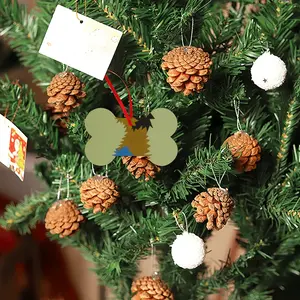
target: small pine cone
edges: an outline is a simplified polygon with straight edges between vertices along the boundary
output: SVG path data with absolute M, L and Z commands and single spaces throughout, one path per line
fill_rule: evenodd
M 49 209 L 46 215 L 45 222 L 45 226 L 47 230 L 49 230 L 51 234 L 58 234 L 61 238 L 69 236 L 78 230 L 80 222 L 81 222 L 85 219 L 75 204 L 72 200 L 61 200 L 54 203 Z
M 119 197 L 118 187 L 113 180 L 103 176 L 94 176 L 83 183 L 80 189 L 81 197 L 81 201 L 84 205 L 85 208 L 89 209 L 93 208 L 93 212 L 96 213 L 100 212 L 104 213 L 116 202 Z
M 210 67 L 212 64 L 209 54 L 200 48 L 190 46 L 188 47 L 179 47 L 172 50 L 166 54 L 163 58 L 162 69 L 167 71 L 168 77 L 167 81 L 175 92 L 182 92 L 186 96 L 192 94 L 194 91 L 199 92 L 204 88 L 204 84 L 208 81 L 210 73 L 211 73 Z
M 207 192 L 203 192 L 197 195 L 192 202 L 192 207 L 196 208 L 197 212 L 193 215 L 196 221 L 202 223 L 208 221 L 206 226 L 208 230 L 214 229 L 218 230 L 222 229 L 227 222 L 231 214 L 232 210 L 234 206 L 234 202 L 227 191 L 219 188 L 208 188 Z
M 53 120 L 57 121 L 57 124 L 62 127 L 66 128 L 66 122 L 71 110 L 77 107 L 81 104 L 82 98 L 86 97 L 86 93 L 82 90 L 85 86 L 73 73 L 67 72 L 63 72 L 58 74 L 53 77 L 51 82 L 47 89 L 47 95 L 49 96 L 48 103 L 46 109 L 51 110 Z
M 238 172 L 243 172 L 243 171 L 247 172 L 256 169 L 257 162 L 259 162 L 261 158 L 261 148 L 259 145 L 257 140 L 246 133 L 247 132 L 240 131 L 234 134 L 226 139 L 223 145 L 227 145 L 235 161 L 235 167 Z
M 148 276 L 146 276 L 139 279 L 135 280 L 132 284 L 131 290 L 134 295 L 131 300 L 141 300 L 145 299 L 154 300 L 158 299 L 165 300 L 174 300 L 174 297 L 172 293 L 169 289 L 167 285 L 159 278 L 155 277 L 155 278 Z
M 155 178 L 156 173 L 160 172 L 160 168 L 151 162 L 147 157 L 143 156 L 123 156 L 122 158 L 122 162 L 126 165 L 129 172 L 137 179 L 139 179 L 143 174 L 145 177 L 145 181 L 149 181 L 151 177 Z

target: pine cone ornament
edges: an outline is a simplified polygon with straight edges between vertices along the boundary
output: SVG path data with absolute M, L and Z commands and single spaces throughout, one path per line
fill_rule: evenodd
M 238 172 L 244 172 L 242 171 L 248 172 L 256 168 L 257 163 L 261 158 L 260 152 L 261 154 L 261 148 L 259 145 L 257 140 L 246 133 L 247 132 L 240 131 L 234 134 L 226 139 L 223 145 L 225 146 L 227 145 L 235 161 L 235 167 Z
M 207 192 L 203 192 L 197 195 L 192 202 L 192 207 L 196 208 L 197 212 L 193 215 L 197 222 L 202 223 L 208 221 L 206 226 L 208 230 L 214 229 L 218 230 L 222 229 L 227 222 L 234 206 L 234 201 L 230 196 L 227 190 L 222 189 L 218 188 L 208 188 Z
M 100 212 L 104 213 L 116 202 L 119 197 L 118 187 L 113 180 L 103 176 L 94 176 L 83 183 L 80 189 L 81 197 L 81 201 L 84 205 L 85 208 L 89 209 L 93 208 L 93 212 L 96 213 Z
M 160 278 L 156 277 L 155 278 L 148 276 L 146 276 L 136 280 L 132 283 L 131 291 L 135 294 L 132 299 L 133 300 L 144 300 L 142 299 L 154 300 L 158 299 L 165 300 L 174 300 L 174 297 L 172 293 L 169 289 L 168 287 Z
M 49 96 L 48 103 L 46 109 L 51 110 L 53 120 L 57 121 L 59 126 L 66 128 L 66 122 L 71 110 L 77 107 L 81 104 L 82 98 L 86 97 L 86 93 L 82 90 L 85 86 L 73 73 L 67 72 L 63 72 L 58 74 L 53 77 L 51 82 L 47 89 L 47 95 Z
M 45 225 L 46 229 L 50 231 L 51 234 L 58 234 L 61 238 L 69 236 L 78 230 L 80 223 L 85 219 L 75 204 L 72 200 L 61 200 L 54 203 L 49 209 L 46 215 L 45 221 Z
M 147 157 L 143 156 L 123 156 L 122 158 L 122 162 L 126 165 L 129 172 L 137 179 L 139 179 L 143 174 L 145 177 L 145 181 L 149 181 L 151 177 L 154 178 L 156 174 L 160 171 L 160 168 L 151 162 Z
M 188 47 L 179 47 L 172 50 L 166 54 L 163 58 L 162 69 L 167 71 L 168 77 L 167 81 L 175 92 L 183 92 L 184 95 L 187 96 L 193 93 L 194 91 L 199 92 L 204 88 L 204 83 L 208 82 L 209 76 L 211 72 L 210 67 L 212 64 L 209 54 L 200 48 L 190 46 Z

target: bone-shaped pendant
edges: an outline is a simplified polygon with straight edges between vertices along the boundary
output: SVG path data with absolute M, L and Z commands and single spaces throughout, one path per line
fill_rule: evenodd
M 108 164 L 117 156 L 147 156 L 151 162 L 157 165 L 162 166 L 170 164 L 177 157 L 178 148 L 175 142 L 171 137 L 175 132 L 177 128 L 177 121 L 176 117 L 170 110 L 163 108 L 159 108 L 152 111 L 149 118 L 138 119 L 132 118 L 132 126 L 129 126 L 126 118 L 116 118 L 108 109 L 98 108 L 89 113 L 85 121 L 86 130 L 91 136 L 90 140 L 86 143 L 85 152 L 87 157 L 93 164 L 101 166 Z

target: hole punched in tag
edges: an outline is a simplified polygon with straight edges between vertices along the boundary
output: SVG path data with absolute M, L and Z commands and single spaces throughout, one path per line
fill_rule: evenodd
M 83 24 L 84 21 L 79 18 L 78 13 L 79 0 L 76 0 L 76 18 L 79 20 L 80 24 Z M 86 17 L 87 11 L 87 2 L 88 1 L 84 0 L 84 11 L 85 9 L 84 13 Z

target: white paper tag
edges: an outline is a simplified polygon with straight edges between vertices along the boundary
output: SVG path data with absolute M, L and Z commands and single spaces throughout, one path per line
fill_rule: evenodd
M 12 122 L 7 119 L 2 115 L 0 115 L 0 162 L 4 164 L 4 165 L 12 170 L 22 181 L 24 180 L 25 166 L 27 146 L 27 138 Z
M 78 70 L 94 77 L 98 79 L 103 80 L 118 45 L 122 35 L 122 32 L 80 14 L 76 18 L 77 13 L 58 4 L 53 15 L 39 52 L 40 53 Z

